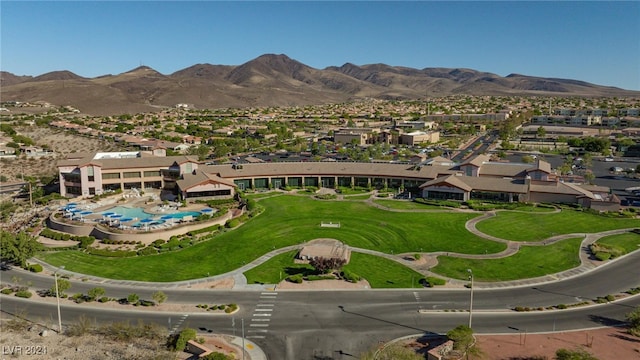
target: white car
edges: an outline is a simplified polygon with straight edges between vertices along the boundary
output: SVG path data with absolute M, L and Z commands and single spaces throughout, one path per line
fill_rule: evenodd
M 615 160 L 611 157 L 607 157 L 603 160 L 606 162 L 612 162 Z

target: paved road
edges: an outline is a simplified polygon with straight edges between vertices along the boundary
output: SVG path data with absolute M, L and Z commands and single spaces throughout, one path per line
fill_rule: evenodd
M 241 319 L 245 320 L 245 336 L 265 350 L 270 359 L 312 359 L 323 356 L 329 359 L 340 359 L 345 353 L 357 355 L 378 342 L 402 336 L 427 332 L 443 333 L 460 324 L 467 324 L 470 289 L 431 289 L 344 291 L 268 291 L 247 286 L 247 290 L 222 291 L 218 290 L 164 289 L 171 302 L 196 304 L 201 303 L 238 303 L 242 309 L 233 317 L 201 313 L 137 312 L 129 310 L 109 310 L 97 307 L 65 304 L 62 309 L 64 323 L 70 323 L 83 314 L 99 322 L 139 319 L 158 323 L 171 329 L 188 326 L 204 331 L 241 335 Z M 639 285 L 640 273 L 640 251 L 575 277 L 533 286 L 525 281 L 515 287 L 474 290 L 474 330 L 480 333 L 493 332 L 508 333 L 562 330 L 596 327 L 605 324 L 619 323 L 634 306 L 640 306 L 640 297 L 635 297 L 610 305 L 603 305 L 553 312 L 518 313 L 508 310 L 516 305 L 533 307 L 575 303 L 600 296 L 618 293 Z M 20 312 L 24 309 L 27 316 L 50 324 L 57 318 L 55 304 L 29 301 L 9 296 L 0 296 L 0 305 L 5 312 Z M 20 276 L 24 282 L 32 280 L 34 288 L 49 288 L 53 283 L 53 278 L 16 270 L 2 271 L 3 279 Z M 102 285 L 109 296 L 124 297 L 132 292 L 148 298 L 154 289 L 138 289 L 132 286 L 107 283 Z M 84 292 L 97 285 L 74 280 L 70 293 Z M 494 313 L 487 310 L 503 310 Z
M 65 324 L 83 315 L 100 322 L 140 319 L 146 322 L 154 322 L 173 330 L 188 326 L 203 331 L 241 335 L 241 318 L 245 323 L 245 336 L 263 349 L 270 359 L 302 360 L 307 359 L 317 359 L 320 355 L 327 359 L 341 359 L 341 352 L 357 355 L 380 342 L 385 342 L 398 337 L 415 334 L 434 333 L 443 333 L 460 324 L 467 324 L 468 312 L 434 312 L 420 313 L 418 309 L 431 306 L 430 292 L 395 291 L 359 292 L 335 292 L 253 292 L 238 294 L 247 301 L 253 297 L 252 304 L 247 303 L 234 318 L 219 315 L 157 312 L 138 312 L 69 305 L 62 306 Z M 557 331 L 620 324 L 626 314 L 640 304 L 640 297 L 634 297 L 612 304 L 587 307 L 570 310 L 523 313 L 474 311 L 473 326 L 475 331 L 481 333 L 508 333 Z M 3 310 L 26 309 L 29 317 L 37 317 L 50 324 L 55 317 L 55 303 L 32 306 L 33 302 L 13 297 L 1 296 Z M 489 294 L 478 291 L 483 303 L 488 301 Z M 460 292 L 455 297 L 467 295 Z

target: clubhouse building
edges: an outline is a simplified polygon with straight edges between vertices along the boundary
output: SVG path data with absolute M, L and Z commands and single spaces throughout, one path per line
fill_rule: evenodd
M 87 154 L 72 154 L 58 163 L 61 196 L 70 197 L 89 197 L 120 189 L 154 189 L 170 191 L 184 199 L 232 198 L 238 190 L 255 189 L 322 187 L 328 188 L 351 187 L 360 187 L 402 189 L 422 198 L 465 201 L 474 199 L 510 202 L 548 202 L 578 204 L 584 207 L 607 211 L 619 210 L 620 201 L 607 187 L 565 182 L 552 170 L 549 163 L 539 160 L 532 164 L 518 163 L 492 162 L 488 155 L 480 155 L 458 163 L 442 157 L 431 158 L 415 164 L 323 161 L 317 162 L 257 162 L 214 165 L 204 165 L 191 156 L 164 156 L 164 152 L 144 151 L 130 152 L 102 152 Z

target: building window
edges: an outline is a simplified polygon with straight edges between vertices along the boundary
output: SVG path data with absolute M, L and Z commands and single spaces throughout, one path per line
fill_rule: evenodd
M 94 167 L 92 166 L 88 166 L 87 169 L 88 181 L 92 182 L 95 181 L 94 172 Z
M 102 176 L 103 180 L 110 179 L 120 179 L 120 173 L 103 173 Z
M 139 172 L 124 172 L 123 175 L 124 178 L 139 178 L 141 177 L 141 173 Z
M 157 177 L 161 176 L 161 174 L 159 170 L 157 171 L 144 171 L 144 177 Z

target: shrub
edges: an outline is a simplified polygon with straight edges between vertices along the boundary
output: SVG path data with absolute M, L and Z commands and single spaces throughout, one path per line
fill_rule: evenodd
M 137 251 L 137 255 L 140 256 L 154 255 L 158 253 L 158 251 L 155 247 L 151 246 L 147 246 L 149 247 L 145 247 Z
M 342 278 L 349 282 L 355 283 L 361 280 L 361 277 L 358 275 L 348 270 L 344 270 L 341 274 Z
M 15 293 L 15 296 L 23 298 L 29 298 L 33 295 L 32 294 L 29 290 L 20 290 Z
M 232 360 L 235 358 L 232 356 L 226 355 L 222 353 L 218 352 L 213 352 L 207 355 L 202 358 L 204 360 Z
M 100 298 L 105 294 L 105 289 L 101 287 L 96 287 L 91 289 L 87 292 L 88 298 L 89 296 L 90 301 Z
M 184 351 L 186 345 L 189 340 L 195 340 L 196 338 L 196 330 L 194 329 L 188 328 L 184 328 L 180 333 L 175 341 L 174 348 L 177 351 Z
M 129 294 L 126 299 L 129 304 L 137 305 L 135 304 L 137 304 L 139 300 L 139 296 L 137 294 L 133 293 L 131 294 Z
M 0 293 L 7 295 L 12 293 L 15 291 L 11 288 L 5 288 L 1 290 L 0 289 Z
M 225 223 L 225 227 L 228 228 L 234 228 L 240 225 L 240 224 L 239 220 L 235 219 L 231 219 Z
M 32 272 L 38 273 L 43 271 L 43 267 L 39 264 L 30 264 L 28 268 L 29 271 Z
M 600 261 L 602 261 L 609 260 L 611 257 L 611 253 L 605 252 L 597 252 L 595 255 L 596 259 Z
M 154 301 L 146 300 L 139 300 L 138 303 L 138 305 L 147 307 L 151 306 L 155 306 L 156 305 Z
M 423 286 L 430 287 L 437 286 L 441 286 L 446 284 L 446 280 L 441 278 L 435 277 L 427 277 L 425 278 L 424 278 L 419 281 Z
M 104 296 L 102 297 L 98 300 L 98 301 L 102 303 L 105 303 L 111 300 L 109 297 Z
M 302 283 L 303 281 L 303 275 L 301 274 L 294 274 L 296 275 L 291 275 L 286 278 L 287 281 L 295 283 Z
M 555 306 L 557 307 L 555 308 L 560 309 L 567 309 L 567 305 L 565 304 L 559 304 Z

